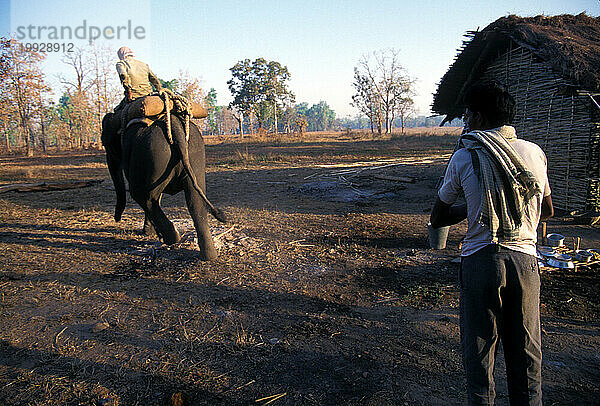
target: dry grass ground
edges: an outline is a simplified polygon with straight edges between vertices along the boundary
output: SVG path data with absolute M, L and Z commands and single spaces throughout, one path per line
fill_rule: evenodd
M 27 159 L 16 157 L 0 158 L 0 183 L 105 179 L 100 185 L 84 189 L 27 193 L 10 192 L 0 195 L 0 405 L 161 405 L 166 404 L 239 405 L 444 405 L 465 403 L 465 381 L 460 358 L 457 307 L 458 297 L 455 259 L 464 224 L 452 229 L 447 250 L 429 251 L 425 226 L 438 179 L 456 140 L 456 128 L 447 135 L 430 132 L 383 139 L 356 132 L 239 141 L 231 137 L 208 137 L 208 196 L 234 218 L 231 225 L 212 224 L 221 254 L 210 264 L 196 259 L 192 238 L 170 249 L 138 234 L 143 217 L 140 209 L 130 200 L 121 224 L 112 220 L 114 195 L 102 153 L 60 155 Z M 600 375 L 600 277 L 598 269 L 542 273 L 544 376 L 545 404 L 598 404 Z M 585 248 L 600 248 L 598 229 L 560 218 L 550 221 L 549 230 L 582 237 Z M 191 230 L 182 195 L 164 198 L 167 214 L 185 232 Z M 503 361 L 498 362 L 498 403 L 508 404 Z M 370 161 L 392 166 L 374 170 L 350 164 Z M 415 184 L 389 181 L 401 177 L 415 177 Z

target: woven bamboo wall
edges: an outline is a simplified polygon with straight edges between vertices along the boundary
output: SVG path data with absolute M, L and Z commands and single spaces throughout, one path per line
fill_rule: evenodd
M 590 182 L 587 205 L 588 209 L 600 212 L 600 110 L 593 104 L 592 109 L 593 113 L 592 118 L 589 161 L 588 166 L 588 172 L 590 175 Z
M 559 209 L 568 211 L 598 208 L 600 184 L 597 163 L 592 165 L 593 155 L 598 155 L 598 137 L 600 137 L 600 124 L 593 124 L 591 102 L 588 96 L 574 96 L 560 95 L 557 90 L 568 83 L 539 60 L 526 48 L 517 47 L 503 54 L 487 67 L 482 79 L 494 79 L 504 84 L 516 99 L 517 110 L 514 125 L 519 137 L 536 143 L 545 151 L 548 161 L 548 172 L 554 206 Z

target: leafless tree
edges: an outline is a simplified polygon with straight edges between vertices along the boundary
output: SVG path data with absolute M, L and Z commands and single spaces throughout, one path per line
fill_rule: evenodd
M 112 110 L 113 106 L 117 104 L 120 96 L 120 87 L 117 82 L 117 77 L 113 69 L 114 62 L 109 48 L 105 46 L 100 46 L 95 43 L 91 45 L 87 60 L 83 63 L 91 66 L 92 87 L 90 87 L 91 93 L 90 98 L 92 99 L 95 109 L 95 123 L 94 132 L 97 136 L 93 138 L 99 148 L 100 144 L 97 138 L 101 131 L 101 120 L 106 113 Z
M 391 49 L 374 52 L 361 58 L 355 68 L 355 79 L 353 84 L 356 92 L 353 98 L 353 104 L 369 117 L 373 125 L 374 120 L 380 133 L 383 126 L 386 133 L 390 133 L 395 112 L 399 111 L 400 105 L 405 104 L 412 94 L 414 79 L 410 78 L 399 62 L 399 51 Z

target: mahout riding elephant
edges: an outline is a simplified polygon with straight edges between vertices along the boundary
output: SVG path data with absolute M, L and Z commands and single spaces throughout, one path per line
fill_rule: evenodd
M 145 213 L 144 233 L 150 234 L 154 231 L 165 244 L 176 244 L 181 237 L 171 221 L 166 216 L 160 206 L 160 200 L 163 193 L 172 195 L 184 190 L 186 202 L 197 233 L 200 256 L 206 260 L 214 259 L 217 255 L 208 224 L 208 211 L 221 222 L 227 222 L 224 213 L 212 205 L 205 195 L 205 146 L 200 132 L 193 122 L 189 123 L 189 141 L 186 136 L 184 120 L 176 115 L 170 116 L 172 143 L 168 139 L 167 120 L 156 120 L 150 126 L 142 120 L 134 120 L 121 134 L 119 121 L 112 113 L 107 113 L 103 119 L 102 126 L 102 142 L 106 150 L 108 168 L 115 187 L 117 199 L 114 216 L 115 221 L 120 221 L 126 202 L 124 176 L 127 180 L 131 197 L 141 206 Z

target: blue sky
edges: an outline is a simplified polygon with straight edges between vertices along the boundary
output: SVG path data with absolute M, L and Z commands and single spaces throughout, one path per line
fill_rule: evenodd
M 402 1 L 307 0 L 303 1 L 265 0 L 228 1 L 110 0 L 99 2 L 81 1 L 0 0 L 0 34 L 5 36 L 15 32 L 18 26 L 81 26 L 83 21 L 100 29 L 127 24 L 144 27 L 144 39 L 104 41 L 114 52 L 122 45 L 130 46 L 139 58 L 150 64 L 153 71 L 164 79 L 176 78 L 180 69 L 202 79 L 204 88 L 216 88 L 219 104 L 227 104 L 231 99 L 226 83 L 230 78 L 230 68 L 239 60 L 261 57 L 279 62 L 288 67 L 292 78 L 290 86 L 298 102 L 317 103 L 324 99 L 340 117 L 358 113 L 351 105 L 353 68 L 362 55 L 381 49 L 394 48 L 399 50 L 402 64 L 409 74 L 416 79 L 417 106 L 421 114 L 429 114 L 429 107 L 438 82 L 451 64 L 466 31 L 484 27 L 498 18 L 510 14 L 523 16 L 588 13 L 593 16 L 600 16 L 600 0 L 564 0 L 444 1 L 438 0 Z M 70 74 L 68 67 L 61 62 L 59 54 L 50 54 L 44 66 L 48 78 L 55 83 L 55 93 L 60 94 L 61 89 L 55 78 L 57 73 Z

